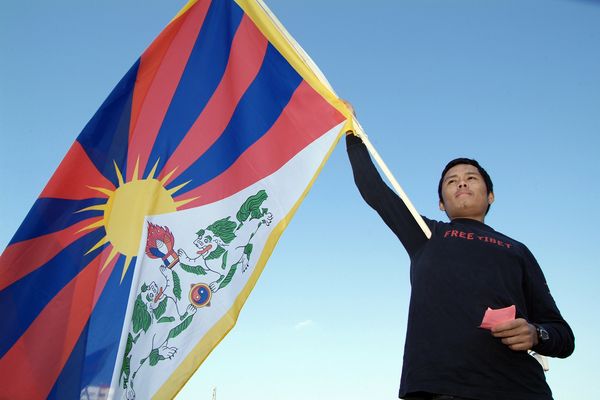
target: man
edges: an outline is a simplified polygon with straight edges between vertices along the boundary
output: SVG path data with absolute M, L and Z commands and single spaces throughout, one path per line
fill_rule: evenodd
M 399 397 L 408 399 L 548 400 L 553 398 L 542 368 L 527 352 L 530 348 L 539 354 L 564 358 L 574 351 L 574 335 L 561 315 L 548 289 L 541 269 L 526 246 L 496 231 L 483 222 L 494 199 L 493 184 L 487 172 L 474 160 L 461 158 L 451 161 L 443 171 L 438 187 L 440 209 L 448 214 L 449 223 L 424 218 L 433 235 L 427 238 L 403 202 L 382 180 L 372 162 L 365 146 L 359 137 L 349 134 L 346 139 L 348 152 L 357 186 L 363 198 L 380 216 L 401 241 L 410 256 L 411 295 Z M 489 331 L 480 327 L 486 308 L 500 309 L 515 305 L 516 319 L 495 325 Z

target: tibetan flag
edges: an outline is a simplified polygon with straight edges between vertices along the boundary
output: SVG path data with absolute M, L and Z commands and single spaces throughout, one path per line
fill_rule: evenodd
M 132 66 L 79 135 L 0 258 L 0 302 L 3 318 L 0 328 L 0 399 L 70 399 L 91 397 L 122 399 L 173 398 L 235 322 L 276 244 L 340 137 L 356 123 L 313 63 L 260 0 L 200 0 L 190 1 Z

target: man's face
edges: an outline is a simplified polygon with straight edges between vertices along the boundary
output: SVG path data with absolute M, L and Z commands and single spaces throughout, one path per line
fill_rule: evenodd
M 443 201 L 439 205 L 441 210 L 446 212 L 450 220 L 457 218 L 466 218 L 475 219 L 483 222 L 488 206 L 494 201 L 494 197 L 493 193 L 487 194 L 487 188 L 483 178 L 475 166 L 467 164 L 459 164 L 448 170 L 443 179 L 442 184 L 442 197 Z

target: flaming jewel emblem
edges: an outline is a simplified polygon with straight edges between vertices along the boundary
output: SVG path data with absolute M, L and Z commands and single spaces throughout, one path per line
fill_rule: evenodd
M 166 226 L 164 227 L 148 222 L 148 231 L 145 252 L 147 256 L 153 259 L 161 259 L 166 267 L 171 269 L 179 262 L 179 258 L 177 254 L 174 250 L 174 236 Z

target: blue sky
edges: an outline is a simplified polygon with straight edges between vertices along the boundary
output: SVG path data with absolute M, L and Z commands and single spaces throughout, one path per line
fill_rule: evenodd
M 266 3 L 322 69 L 339 95 L 354 103 L 361 124 L 421 214 L 437 219 L 446 218 L 437 208 L 436 184 L 445 162 L 459 156 L 477 157 L 493 178 L 497 197 L 486 222 L 496 229 L 527 244 L 540 262 L 557 303 L 576 334 L 576 352 L 567 360 L 550 360 L 549 382 L 557 400 L 591 398 L 599 355 L 597 310 L 600 275 L 599 235 L 600 115 L 600 1 L 573 0 L 373 0 L 369 2 L 354 0 L 271 0 Z M 408 258 L 396 238 L 361 199 L 354 186 L 344 147 L 340 144 L 280 242 L 232 332 L 219 345 L 180 394 L 177 399 L 209 399 L 215 386 L 220 399 L 392 399 L 397 398 L 409 293 Z M 108 0 L 101 2 L 4 2 L 0 7 L 0 138 L 0 178 L 4 187 L 0 202 L 0 247 L 5 247 L 71 144 L 116 83 L 185 2 Z

